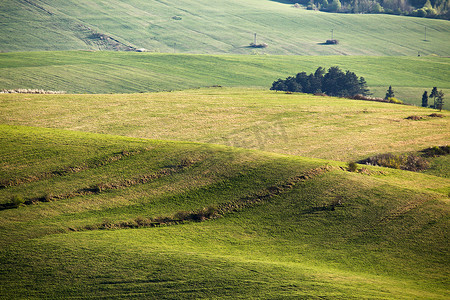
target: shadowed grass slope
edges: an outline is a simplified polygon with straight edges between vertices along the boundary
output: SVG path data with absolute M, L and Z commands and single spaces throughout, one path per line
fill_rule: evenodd
M 157 298 L 161 299 L 222 298 L 339 297 L 343 298 L 412 299 L 422 298 L 445 299 L 449 287 L 448 252 L 448 194 L 449 180 L 428 175 L 370 167 L 362 173 L 349 173 L 339 163 L 227 147 L 188 143 L 155 141 L 67 131 L 16 126 L 2 126 L 2 170 L 1 179 L 17 178 L 16 184 L 0 189 L 3 203 L 14 196 L 31 197 L 47 192 L 53 195 L 67 194 L 80 187 L 121 182 L 179 165 L 184 167 L 142 183 L 131 184 L 122 188 L 101 190 L 93 194 L 77 195 L 0 211 L 0 284 L 0 298 L 80 297 L 85 298 Z M 172 216 L 181 211 L 189 211 L 248 199 L 257 195 L 270 195 L 257 203 L 232 210 L 217 219 L 163 227 L 114 230 L 84 230 L 96 225 L 161 216 Z M 50 174 L 52 170 L 64 170 L 79 170 L 49 177 L 39 174 Z M 124 152 L 133 153 L 117 159 L 105 159 Z M 33 174 L 35 181 L 27 181 L 28 174 Z M 279 193 L 266 194 L 278 187 Z M 26 167 L 22 157 L 28 158 Z
M 202 55 L 107 52 L 91 52 L 71 51 L 69 52 L 44 52 L 6 53 L 0 54 L 0 89 L 15 89 L 22 88 L 52 90 L 61 90 L 71 93 L 121 93 L 176 90 L 216 85 L 231 86 L 255 86 L 269 89 L 274 80 L 291 76 L 303 71 L 310 73 L 315 71 L 320 66 L 327 68 L 337 66 L 344 70 L 350 70 L 358 75 L 364 77 L 375 96 L 384 97 L 388 86 L 393 86 L 397 98 L 412 104 L 421 105 L 421 98 L 424 90 L 431 92 L 432 87 L 436 86 L 447 94 L 450 92 L 449 80 L 450 76 L 449 59 L 434 57 L 406 57 L 304 56 Z
M 134 137 L 211 143 L 288 154 L 344 161 L 365 159 L 370 156 L 389 152 L 401 153 L 450 144 L 449 113 L 442 110 L 442 118 L 428 116 L 436 110 L 410 106 L 299 94 L 287 94 L 253 89 L 212 88 L 168 93 L 112 95 L 38 95 L 6 94 L 0 95 L 0 122 L 4 124 L 50 127 L 98 133 L 104 133 Z M 424 116 L 418 121 L 407 119 L 411 115 Z
M 187 0 L 182 2 L 173 0 L 160 1 L 154 0 L 113 0 L 106 2 L 82 0 L 35 0 L 31 1 L 3 0 L 0 4 L 0 18 L 2 22 L 0 29 L 0 50 L 9 51 L 70 50 L 87 49 L 125 50 L 129 46 L 136 48 L 142 47 L 154 52 L 215 53 L 251 54 L 254 49 L 249 47 L 254 33 L 258 34 L 258 42 L 268 43 L 269 47 L 259 52 L 272 54 L 331 55 L 400 55 L 417 56 L 418 54 L 448 56 L 450 47 L 448 38 L 450 27 L 447 21 L 386 15 L 334 14 L 297 9 L 280 1 L 258 0 L 230 0 L 213 3 L 206 0 Z M 332 46 L 322 44 L 329 38 L 331 29 L 340 43 Z M 425 40 L 425 29 L 428 35 Z

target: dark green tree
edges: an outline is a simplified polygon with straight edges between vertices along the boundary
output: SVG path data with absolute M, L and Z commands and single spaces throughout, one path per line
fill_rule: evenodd
M 287 91 L 294 92 L 302 92 L 302 86 L 297 82 L 295 77 L 288 77 L 286 80 Z
M 386 94 L 384 99 L 387 100 L 388 98 L 392 98 L 396 96 L 395 95 L 393 88 L 392 90 L 392 86 L 389 86 L 389 87 Z
M 327 73 L 324 75 L 322 85 L 322 91 L 326 94 L 332 96 L 341 96 L 341 85 L 343 81 L 343 78 L 345 75 L 339 67 L 335 66 L 329 68 Z
M 359 93 L 365 96 L 371 95 L 370 91 L 367 86 L 367 83 L 364 77 L 360 77 L 359 82 L 359 89 L 360 89 Z
M 271 86 L 270 90 L 283 91 L 287 91 L 287 87 L 284 80 L 280 79 L 277 79 L 279 80 L 273 82 L 272 87 Z
M 428 107 L 428 96 L 427 91 L 424 91 L 423 95 L 422 96 L 422 107 Z
M 436 99 L 438 92 L 437 87 L 433 87 L 433 88 L 429 96 L 429 98 L 433 98 L 433 108 L 436 108 Z
M 440 110 L 441 111 L 443 107 L 444 103 L 444 94 L 442 90 L 440 90 L 437 94 L 435 102 L 435 108 Z

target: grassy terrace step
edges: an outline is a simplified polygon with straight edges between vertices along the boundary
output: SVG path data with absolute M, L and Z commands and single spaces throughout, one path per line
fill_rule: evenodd
M 450 114 L 446 111 L 441 111 L 442 117 L 427 117 L 418 121 L 407 119 L 411 115 L 428 116 L 436 111 L 410 106 L 298 94 L 287 94 L 255 89 L 225 88 L 210 88 L 167 93 L 100 95 L 38 95 L 6 94 L 0 95 L 0 122 L 4 124 L 48 127 L 146 138 L 211 143 L 273 152 L 344 161 L 365 159 L 370 156 L 389 152 L 400 153 L 420 150 L 434 146 L 450 144 L 449 130 Z M 115 153 L 128 149 L 116 148 Z M 445 157 L 439 165 L 445 166 Z M 43 172 L 54 171 L 55 168 Z
M 305 55 L 398 55 L 405 56 L 430 55 L 449 56 L 450 43 L 449 38 L 450 28 L 449 21 L 376 14 L 335 14 L 295 9 L 292 4 L 286 4 L 281 1 L 259 0 L 230 0 L 213 3 L 207 0 L 187 0 L 182 2 L 175 0 L 112 0 L 107 3 L 87 0 L 35 0 L 31 1 L 3 0 L 0 4 L 0 18 L 2 22 L 0 29 L 0 51 L 35 51 L 92 49 L 123 50 L 128 46 L 147 49 L 154 52 L 171 52 L 218 54 L 250 54 L 256 50 L 248 46 L 253 40 L 254 32 L 258 35 L 258 43 L 268 43 L 268 48 L 255 52 L 282 55 L 286 54 Z M 339 45 L 324 45 L 325 40 L 330 39 L 332 29 Z
M 320 66 L 327 68 L 338 65 L 342 70 L 350 70 L 358 75 L 364 77 L 375 96 L 384 97 L 389 84 L 393 87 L 397 98 L 412 104 L 421 105 L 421 97 L 424 90 L 430 91 L 435 86 L 443 90 L 446 94 L 450 93 L 449 77 L 450 77 L 449 58 L 429 57 L 378 57 L 348 56 L 303 56 L 205 55 L 99 52 L 68 51 L 70 52 L 36 52 L 0 53 L 0 68 L 2 72 L 0 79 L 0 89 L 16 89 L 20 88 L 54 90 L 61 90 L 71 93 L 124 93 L 177 90 L 217 85 L 247 87 L 251 86 L 269 89 L 273 81 L 304 71 L 308 73 L 313 72 Z
M 372 167 L 361 173 L 348 173 L 343 163 L 234 148 L 224 146 L 179 142 L 169 142 L 51 129 L 2 125 L 1 129 L 2 143 L 1 170 L 10 170 L 2 176 L 20 178 L 73 166 L 90 166 L 92 161 L 102 161 L 125 149 L 135 154 L 59 176 L 44 177 L 0 189 L 2 200 L 17 195 L 25 196 L 49 191 L 57 196 L 80 186 L 102 183 L 106 184 L 134 178 L 139 174 L 154 173 L 186 161 L 194 162 L 182 170 L 154 178 L 147 182 L 110 190 L 0 211 L 0 298 L 80 297 L 85 298 L 178 298 L 261 298 L 304 297 L 400 299 L 445 299 L 449 287 L 448 252 L 449 209 L 448 205 L 449 179 L 409 172 Z M 111 224 L 161 216 L 175 216 L 177 212 L 198 211 L 210 206 L 221 207 L 227 211 L 221 218 L 164 227 L 73 232 L 96 224 Z

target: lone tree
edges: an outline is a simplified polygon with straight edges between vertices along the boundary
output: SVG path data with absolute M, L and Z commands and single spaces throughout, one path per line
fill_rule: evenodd
M 385 100 L 386 100 L 390 98 L 394 98 L 395 96 L 394 91 L 390 85 L 385 96 Z
M 427 91 L 424 91 L 424 92 L 422 96 L 422 107 L 428 107 L 428 95 Z
M 443 107 L 444 103 L 444 94 L 442 90 L 440 90 L 437 94 L 435 102 L 435 108 L 440 110 L 441 111 Z

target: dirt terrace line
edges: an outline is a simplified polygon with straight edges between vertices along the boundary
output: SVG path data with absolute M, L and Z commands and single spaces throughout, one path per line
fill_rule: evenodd
M 80 196 L 99 194 L 105 192 L 112 190 L 122 189 L 134 186 L 148 183 L 154 180 L 180 172 L 198 162 L 197 161 L 183 160 L 180 164 L 167 167 L 151 174 L 144 175 L 118 182 L 97 184 L 89 187 L 82 188 L 70 193 L 57 195 L 46 195 L 39 197 L 28 199 L 19 204 L 15 203 L 10 203 L 0 204 L 0 211 L 2 210 L 16 208 L 21 205 L 31 205 L 43 202 L 49 202 L 59 200 L 68 199 Z
M 69 174 L 81 172 L 90 169 L 95 169 L 131 156 L 138 155 L 144 151 L 148 151 L 149 149 L 141 150 L 126 151 L 126 150 L 116 153 L 112 156 L 108 156 L 101 159 L 99 161 L 87 162 L 78 166 L 69 166 L 61 169 L 43 173 L 39 174 L 35 176 L 31 176 L 23 178 L 13 179 L 7 180 L 0 182 L 0 189 L 12 186 L 16 186 L 24 184 L 38 181 L 47 179 L 58 176 L 64 176 Z
M 227 214 L 235 212 L 270 201 L 274 197 L 286 193 L 294 188 L 298 183 L 306 181 L 336 169 L 336 168 L 327 165 L 312 169 L 299 176 L 294 177 L 279 185 L 269 187 L 260 193 L 240 198 L 238 200 L 207 207 L 201 209 L 196 211 L 180 211 L 171 216 L 162 216 L 154 218 L 150 218 L 138 217 L 133 220 L 114 223 L 106 220 L 102 224 L 94 225 L 89 225 L 79 229 L 70 228 L 71 231 L 86 230 L 113 229 L 119 229 L 162 226 L 169 225 L 175 225 L 184 223 L 188 221 L 195 221 L 199 222 L 222 217 Z

